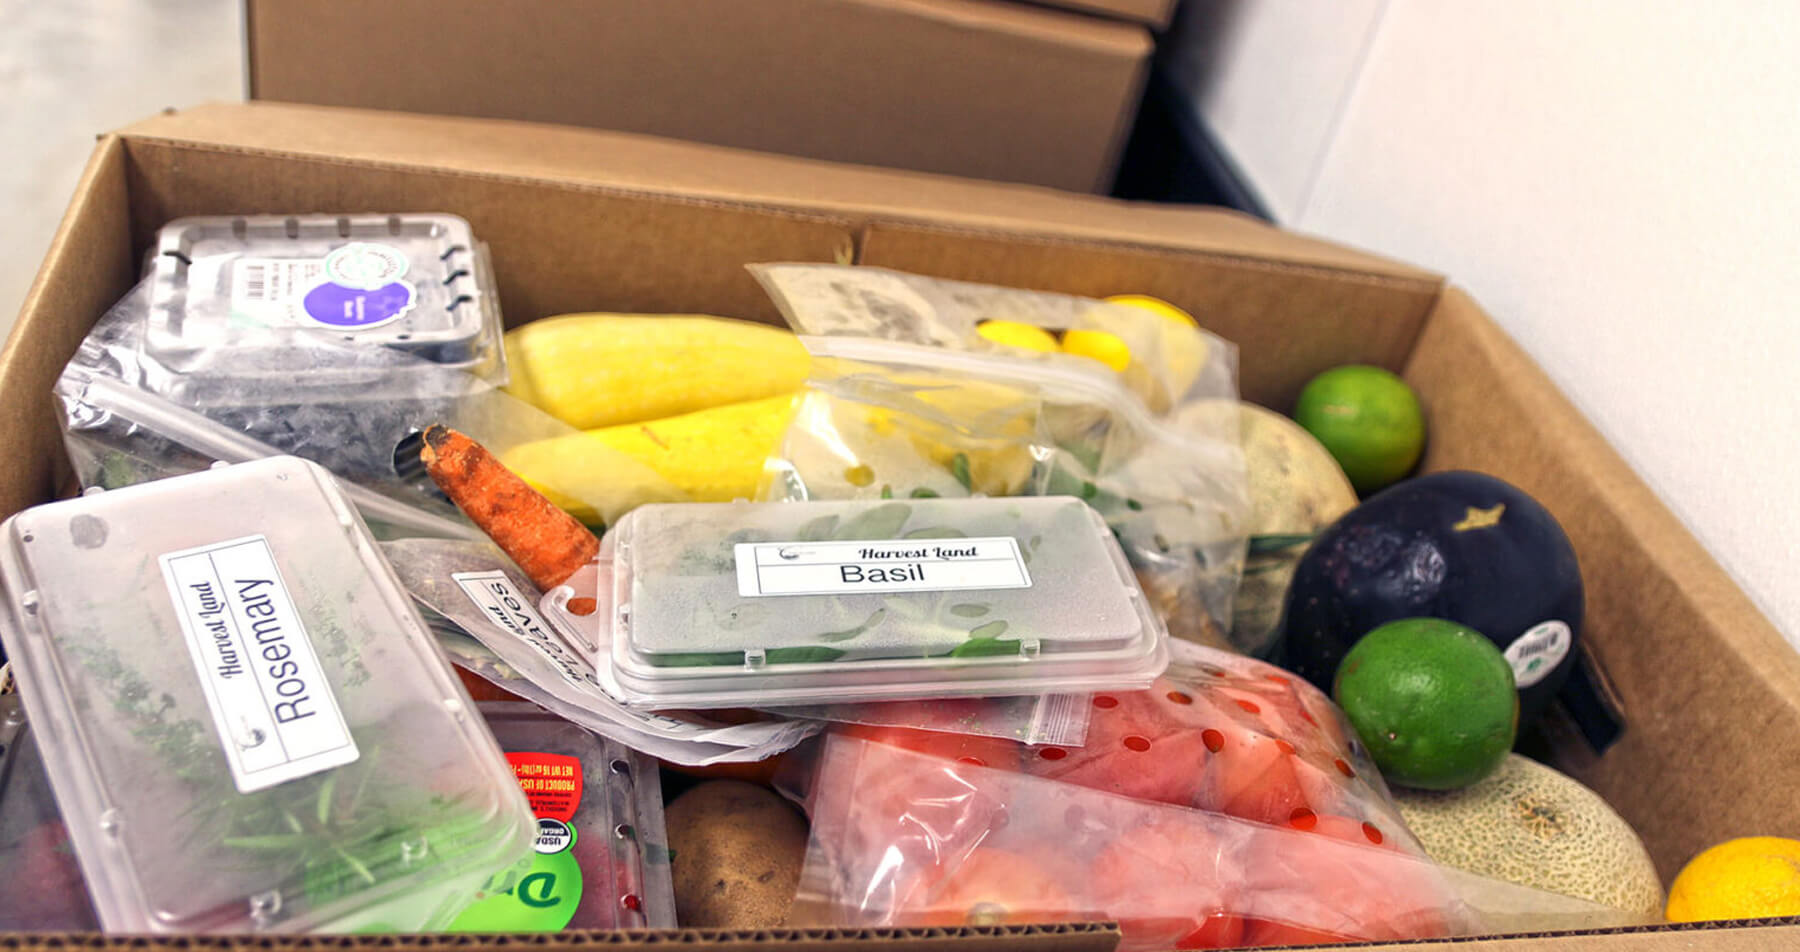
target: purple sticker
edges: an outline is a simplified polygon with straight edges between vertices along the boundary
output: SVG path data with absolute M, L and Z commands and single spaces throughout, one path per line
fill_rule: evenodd
M 372 290 L 357 289 L 330 282 L 319 284 L 305 294 L 302 303 L 304 313 L 318 323 L 334 328 L 363 329 L 387 323 L 402 316 L 414 306 L 416 294 L 409 282 L 395 281 Z

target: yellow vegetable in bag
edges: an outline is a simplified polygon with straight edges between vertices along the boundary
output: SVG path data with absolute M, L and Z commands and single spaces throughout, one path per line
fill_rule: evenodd
M 511 381 L 506 392 L 583 431 L 651 420 L 795 392 L 805 383 L 809 365 L 808 353 L 788 330 L 751 322 L 699 315 L 642 315 L 591 313 L 546 318 L 515 328 L 504 336 Z
M 612 522 L 635 506 L 653 502 L 688 501 L 726 501 L 755 498 L 766 458 L 775 453 L 794 410 L 796 394 L 789 394 L 726 405 L 657 420 L 596 429 L 516 446 L 501 454 L 501 461 L 558 505 L 585 522 Z

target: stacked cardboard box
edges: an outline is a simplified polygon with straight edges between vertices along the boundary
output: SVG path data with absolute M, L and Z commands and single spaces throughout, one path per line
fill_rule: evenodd
M 1145 25 L 1001 0 L 659 0 L 333 0 L 250 0 L 246 6 L 250 93 L 256 99 L 548 122 L 642 133 L 816 158 L 1045 185 L 1077 191 L 1107 191 L 1137 110 L 1154 42 Z M 1138 17 L 1166 8 L 1169 0 L 1069 0 Z

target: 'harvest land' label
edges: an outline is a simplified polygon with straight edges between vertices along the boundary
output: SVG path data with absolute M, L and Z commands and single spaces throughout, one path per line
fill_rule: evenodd
M 159 561 L 238 791 L 248 793 L 354 761 L 360 756 L 264 536 L 257 535 L 162 555 Z
M 861 592 L 892 592 L 1013 589 L 1030 587 L 1031 581 L 1016 540 L 1010 537 L 943 539 L 768 543 L 740 543 L 734 547 L 740 596 L 851 594 Z

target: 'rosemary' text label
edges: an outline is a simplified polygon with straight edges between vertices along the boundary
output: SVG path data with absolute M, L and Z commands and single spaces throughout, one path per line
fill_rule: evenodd
M 162 555 L 159 561 L 238 791 L 248 793 L 354 761 L 359 753 L 266 539 L 256 535 Z

